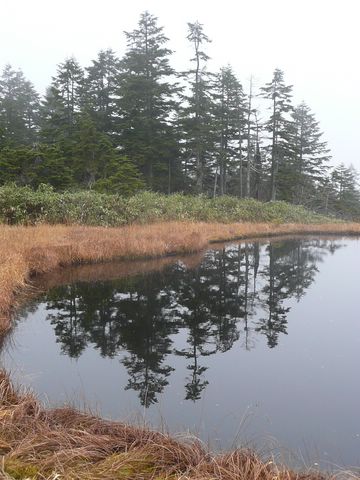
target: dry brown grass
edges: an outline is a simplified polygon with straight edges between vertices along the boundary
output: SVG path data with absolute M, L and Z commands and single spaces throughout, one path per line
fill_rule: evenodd
M 313 233 L 360 234 L 360 224 L 286 224 L 282 225 L 245 223 L 229 224 L 210 223 L 171 222 L 149 225 L 135 225 L 118 228 L 84 227 L 78 226 L 55 226 L 43 225 L 31 227 L 0 225 L 0 332 L 5 333 L 10 327 L 10 314 L 18 294 L 29 286 L 29 280 L 34 275 L 54 271 L 57 267 L 83 263 L 91 263 L 109 261 L 113 259 L 139 259 L 150 258 L 201 251 L 211 242 L 254 237 L 284 234 Z
M 45 411 L 31 394 L 17 394 L 4 371 L 0 375 L 0 455 L 4 453 L 5 474 L 0 472 L 0 478 L 72 479 L 87 480 L 139 479 L 246 480 L 318 480 L 331 477 L 314 472 L 298 473 L 280 468 L 271 462 L 263 462 L 251 452 L 239 450 L 225 455 L 213 456 L 197 442 L 180 442 L 161 433 L 113 422 L 108 422 L 67 408 Z M 144 226 L 136 225 L 116 229 L 72 226 L 0 227 L 0 324 L 3 335 L 11 327 L 10 314 L 18 294 L 29 288 L 31 276 L 53 271 L 60 266 L 107 261 L 114 259 L 140 259 L 192 252 L 201 252 L 210 242 L 255 237 L 308 233 L 319 234 L 360 235 L 360 224 L 335 224 L 313 225 L 289 224 L 284 225 L 262 224 L 229 224 L 185 223 L 176 222 Z M 144 266 L 141 262 L 124 264 L 124 273 L 140 271 Z M 151 261 L 146 268 L 160 268 L 169 260 L 163 259 L 155 263 Z M 80 273 L 88 278 L 92 274 L 88 268 Z M 343 478 L 360 478 L 354 475 L 342 473 Z M 65 281 L 60 272 L 58 282 Z M 199 261 L 198 257 L 194 256 L 193 261 Z M 119 275 L 118 264 L 115 275 Z
M 156 480 L 212 480 L 320 480 L 340 478 L 340 476 L 322 474 L 314 471 L 299 473 L 277 466 L 271 461 L 262 461 L 252 452 L 245 450 L 238 450 L 222 455 L 212 455 L 197 440 L 179 441 L 165 434 L 120 423 L 106 421 L 68 408 L 49 410 L 43 410 L 34 397 L 29 393 L 21 394 L 15 391 L 4 371 L 0 373 L 0 446 L 6 453 L 4 459 L 3 478 L 41 479 L 106 480 L 149 479 Z M 358 478 L 354 475 L 342 472 L 342 478 Z

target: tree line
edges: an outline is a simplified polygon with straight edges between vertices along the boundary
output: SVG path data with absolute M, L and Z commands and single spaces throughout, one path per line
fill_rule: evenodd
M 244 88 L 229 64 L 217 72 L 209 72 L 207 46 L 210 41 L 200 23 L 189 23 L 186 41 L 192 46 L 193 54 L 186 72 L 175 71 L 170 62 L 173 53 L 168 47 L 168 40 L 156 17 L 145 11 L 140 17 L 137 28 L 126 33 L 127 47 L 121 59 L 110 49 L 100 51 L 89 67 L 82 68 L 75 58 L 69 58 L 59 65 L 43 98 L 21 71 L 6 65 L 0 78 L 0 184 L 11 182 L 36 187 L 46 182 L 58 190 L 80 188 L 128 195 L 145 188 L 166 193 L 180 192 L 202 194 L 209 196 L 230 195 L 255 198 L 263 201 L 279 199 L 306 206 L 327 213 L 336 212 L 356 217 L 360 212 L 360 196 L 357 184 L 357 172 L 353 167 L 342 164 L 336 167 L 330 165 L 331 155 L 314 114 L 306 103 L 294 105 L 292 99 L 292 86 L 286 83 L 284 72 L 276 68 L 270 81 L 255 91 L 252 80 Z

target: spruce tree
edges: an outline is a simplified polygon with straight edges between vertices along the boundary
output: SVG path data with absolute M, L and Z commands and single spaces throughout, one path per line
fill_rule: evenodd
M 6 147 L 0 150 L 0 184 L 13 182 L 21 186 L 28 185 L 36 189 L 41 184 L 48 184 L 59 190 L 65 189 L 73 185 L 72 173 L 70 169 L 66 164 L 66 160 L 63 155 L 60 149 L 55 145 L 36 144 L 34 147 L 24 146 L 10 147 Z
M 209 58 L 202 48 L 203 44 L 210 42 L 203 30 L 203 25 L 198 22 L 188 24 L 188 34 L 187 38 L 193 46 L 194 56 L 190 61 L 195 65 L 183 75 L 186 80 L 186 91 L 189 93 L 182 96 L 182 106 L 179 119 L 182 136 L 183 170 L 185 174 L 189 179 L 196 193 L 211 192 L 213 188 L 213 181 L 216 161 L 215 156 L 215 131 L 214 114 L 215 106 L 212 80 L 213 76 L 206 71 L 206 63 Z
M 126 32 L 127 44 L 127 52 L 121 62 L 119 97 L 119 107 L 121 118 L 120 124 L 121 130 L 120 141 L 122 152 L 127 158 L 135 163 L 144 175 L 147 185 L 151 188 L 162 190 L 167 182 L 171 162 L 177 155 L 177 145 L 172 122 L 173 113 L 177 106 L 174 98 L 177 88 L 174 79 L 174 72 L 169 63 L 169 58 L 172 52 L 166 46 L 168 40 L 163 31 L 163 27 L 158 26 L 157 18 L 148 12 L 144 12 L 140 17 L 138 28 L 130 32 Z
M 231 67 L 229 66 L 222 69 L 216 77 L 214 90 L 216 103 L 215 112 L 216 152 L 217 161 L 215 178 L 219 171 L 219 194 L 236 193 L 238 184 L 239 160 L 241 153 L 241 146 L 238 139 L 244 135 L 245 119 L 244 115 L 246 111 L 245 100 L 245 96 L 240 83 L 234 74 Z M 215 181 L 214 194 L 217 192 L 217 181 Z
M 72 151 L 71 162 L 73 177 L 76 184 L 84 188 L 95 189 L 102 192 L 109 191 L 115 193 L 128 195 L 144 187 L 144 183 L 136 166 L 123 155 L 121 155 L 118 149 L 114 147 L 109 137 L 98 129 L 95 123 L 89 114 L 84 113 L 78 116 L 76 127 L 73 135 L 74 145 Z
M 270 167 L 270 200 L 276 200 L 277 182 L 279 166 L 283 161 L 287 147 L 287 136 L 289 124 L 289 118 L 285 115 L 292 110 L 291 101 L 291 96 L 292 86 L 285 85 L 284 78 L 284 73 L 279 69 L 275 69 L 272 80 L 261 88 L 262 96 L 267 99 L 271 100 L 272 104 L 271 109 L 271 115 L 269 119 L 266 123 L 266 128 L 270 134 L 271 138 L 271 145 L 270 150 L 271 154 Z
M 37 188 L 42 184 L 49 184 L 57 190 L 65 190 L 75 185 L 74 184 L 72 169 L 67 165 L 67 161 L 58 145 L 53 145 L 39 144 L 32 150 L 32 154 L 30 157 L 32 165 L 28 182 L 33 188 Z
M 353 166 L 347 167 L 342 163 L 334 169 L 331 174 L 331 182 L 334 193 L 334 203 L 333 208 L 335 208 L 336 212 L 342 214 L 346 217 L 358 217 L 360 214 L 360 193 L 358 183 L 359 174 Z
M 21 70 L 16 71 L 10 65 L 6 65 L 0 78 L 0 124 L 2 145 L 12 146 L 27 145 L 33 144 L 37 139 L 39 116 L 39 96 L 30 81 L 27 80 Z
M 101 50 L 98 55 L 97 59 L 92 61 L 92 65 L 86 69 L 87 75 L 84 84 L 84 90 L 82 99 L 83 103 L 83 107 L 91 116 L 96 125 L 96 127 L 100 132 L 105 133 L 113 137 L 116 129 L 117 111 L 117 107 L 116 102 L 117 98 L 119 67 L 119 61 L 112 50 Z
M 76 117 L 81 108 L 81 98 L 83 91 L 84 73 L 77 61 L 73 58 L 69 58 L 63 63 L 58 66 L 57 73 L 47 91 L 42 109 L 42 137 L 49 143 L 53 143 L 71 138 L 76 122 Z
M 294 109 L 291 113 L 292 121 L 289 128 L 288 141 L 289 157 L 287 163 L 287 167 L 288 173 L 285 184 L 281 186 L 282 190 L 286 190 L 288 193 L 284 198 L 295 203 L 304 204 L 311 201 L 314 190 L 322 179 L 326 176 L 327 164 L 331 157 L 326 142 L 322 140 L 322 134 L 318 122 L 308 106 L 303 102 Z
M 78 172 L 80 167 L 78 151 L 79 149 L 79 134 L 78 129 L 81 123 L 80 119 L 81 115 L 82 99 L 84 88 L 84 73 L 78 62 L 73 58 L 69 58 L 59 65 L 57 69 L 57 73 L 47 91 L 41 109 L 41 128 L 40 133 L 42 142 L 51 145 L 55 145 L 60 151 L 62 156 L 66 162 L 66 168 L 70 170 L 74 181 L 79 178 Z M 84 168 L 81 178 L 85 178 L 88 174 L 88 169 Z M 86 180 L 80 184 L 87 186 Z M 88 159 L 90 163 L 93 159 Z

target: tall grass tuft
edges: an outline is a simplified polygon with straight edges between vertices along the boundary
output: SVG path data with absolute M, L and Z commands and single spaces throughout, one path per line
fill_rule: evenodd
M 139 427 L 132 426 L 122 423 L 108 421 L 68 408 L 45 410 L 31 393 L 16 391 L 5 372 L 0 370 L 0 434 L 3 456 L 3 464 L 0 478 L 11 479 L 53 480 L 57 479 L 80 480 L 241 480 L 335 480 L 335 475 L 325 474 L 310 470 L 302 473 L 292 471 L 271 461 L 263 461 L 251 451 L 239 449 L 226 454 L 212 455 L 200 442 L 193 439 L 179 441 L 169 435 Z

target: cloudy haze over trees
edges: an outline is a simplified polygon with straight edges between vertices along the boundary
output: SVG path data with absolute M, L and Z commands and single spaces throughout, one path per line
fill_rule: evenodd
M 45 182 L 59 190 L 81 188 L 127 195 L 145 188 L 166 193 L 181 192 L 218 196 L 226 194 L 263 200 L 285 200 L 292 203 L 303 204 L 318 211 L 356 216 L 360 210 L 360 200 L 355 169 L 346 159 L 333 159 L 315 112 L 305 101 L 297 102 L 294 98 L 295 87 L 288 82 L 286 72 L 279 68 L 269 71 L 267 81 L 261 85 L 247 72 L 247 80 L 243 84 L 231 64 L 226 64 L 215 71 L 209 67 L 211 39 L 205 25 L 197 21 L 188 23 L 181 48 L 189 54 L 186 68 L 180 71 L 175 69 L 173 59 L 174 55 L 161 20 L 150 12 L 144 10 L 133 29 L 125 33 L 126 47 L 121 56 L 111 49 L 94 52 L 92 62 L 82 66 L 75 56 L 64 58 L 54 69 L 53 77 L 44 94 L 40 94 L 21 70 L 8 64 L 4 66 L 0 79 L 0 184 L 14 182 L 35 187 Z

